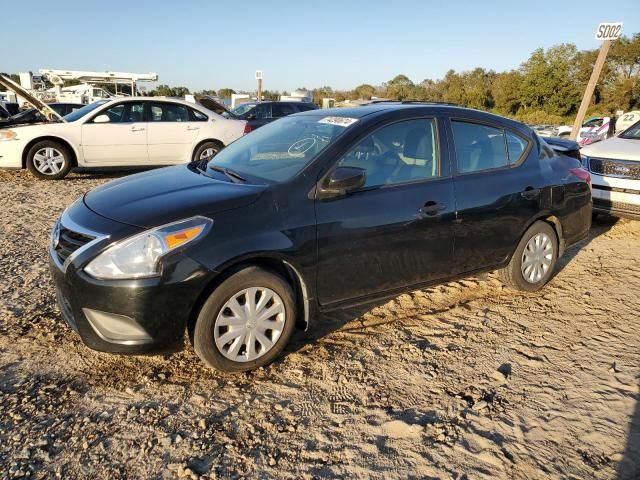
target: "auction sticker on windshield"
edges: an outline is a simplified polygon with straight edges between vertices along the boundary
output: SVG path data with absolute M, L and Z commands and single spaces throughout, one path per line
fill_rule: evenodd
M 320 123 L 340 126 L 343 127 L 347 127 L 357 122 L 359 120 L 355 118 L 343 117 L 328 116 L 330 117 L 325 117 L 318 121 Z

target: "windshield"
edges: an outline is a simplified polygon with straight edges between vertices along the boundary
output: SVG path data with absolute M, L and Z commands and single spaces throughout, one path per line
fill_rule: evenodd
M 72 122 L 77 120 L 94 110 L 98 107 L 108 102 L 108 100 L 102 100 L 90 104 L 83 107 L 68 114 L 63 117 L 67 122 Z
M 283 118 L 260 128 L 234 142 L 217 154 L 208 164 L 208 172 L 213 171 L 213 167 L 227 168 L 249 178 L 254 177 L 262 181 L 277 183 L 287 181 L 313 160 L 331 143 L 348 129 L 357 120 L 338 117 L 324 117 L 314 115 L 310 116 L 292 116 Z
M 32 108 L 24 111 L 12 116 L 11 119 L 15 121 L 20 121 L 26 119 L 31 118 L 36 116 L 36 110 Z M 41 114 L 37 116 L 41 117 Z
M 631 139 L 640 140 L 640 121 L 633 125 L 623 132 L 620 136 L 620 138 Z
M 239 106 L 232 110 L 232 113 L 238 116 L 245 114 L 247 112 L 252 109 L 256 107 L 256 104 L 248 103 Z

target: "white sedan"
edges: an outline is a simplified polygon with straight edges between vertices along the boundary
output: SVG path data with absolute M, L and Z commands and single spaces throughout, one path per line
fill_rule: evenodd
M 246 121 L 225 118 L 198 104 L 169 98 L 147 97 L 130 97 L 94 102 L 64 117 L 62 121 L 23 126 L 0 130 L 0 168 L 26 168 L 36 177 L 42 179 L 61 179 L 74 167 L 149 166 L 177 164 L 210 157 L 245 133 Z
M 591 172 L 592 184 L 593 206 L 594 211 L 629 218 L 640 219 L 640 120 L 617 136 L 588 146 L 581 149 L 584 166 Z

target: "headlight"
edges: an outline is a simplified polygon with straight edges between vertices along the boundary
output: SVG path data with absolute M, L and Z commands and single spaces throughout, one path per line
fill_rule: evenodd
M 13 130 L 0 130 L 0 141 L 12 140 L 16 138 L 17 137 L 17 133 Z
M 159 274 L 159 260 L 170 252 L 180 249 L 206 235 L 212 224 L 212 220 L 205 217 L 198 216 L 151 229 L 116 243 L 103 252 L 90 262 L 84 269 L 87 274 L 98 279 L 131 279 L 151 277 Z
M 590 170 L 589 165 L 589 157 L 585 155 L 581 154 L 580 153 L 582 165 L 584 169 L 589 170 Z

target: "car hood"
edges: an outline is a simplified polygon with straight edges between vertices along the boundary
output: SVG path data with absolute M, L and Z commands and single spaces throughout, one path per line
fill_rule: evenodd
M 640 161 L 640 140 L 628 139 L 618 137 L 614 137 L 609 139 L 583 147 L 581 150 L 581 154 L 588 156 L 625 160 L 631 160 Z
M 220 115 L 226 113 L 232 117 L 230 118 L 235 118 L 235 115 L 222 103 L 209 96 L 196 96 L 195 98 L 196 102 L 208 109 Z
M 29 103 L 41 113 L 46 119 L 50 120 L 65 121 L 55 110 L 39 99 L 33 96 L 19 85 L 3 75 L 0 75 L 0 85 L 1 85 L 26 99 L 28 103 Z
M 132 175 L 110 182 L 87 193 L 84 198 L 85 205 L 99 215 L 118 222 L 144 228 L 149 228 L 198 215 L 210 216 L 223 211 L 242 207 L 254 202 L 267 187 L 266 186 L 237 184 L 217 180 L 198 173 L 184 164 Z

